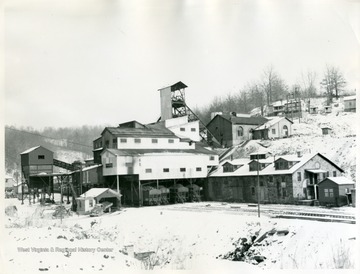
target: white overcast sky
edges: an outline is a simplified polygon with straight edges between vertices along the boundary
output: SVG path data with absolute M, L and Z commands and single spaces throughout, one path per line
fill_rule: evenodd
M 65 0 L 57 1 L 13 0 L 7 2 L 5 8 L 5 121 L 6 125 L 41 127 L 50 126 L 59 127 L 89 125 L 113 125 L 130 120 L 137 120 L 143 123 L 154 122 L 160 115 L 160 100 L 157 89 L 182 80 L 187 86 L 187 104 L 191 107 L 201 107 L 208 103 L 216 96 L 237 91 L 249 82 L 258 80 L 264 69 L 271 64 L 289 86 L 295 84 L 301 73 L 310 70 L 317 71 L 319 83 L 326 64 L 338 66 L 348 82 L 348 89 L 359 89 L 359 1 L 273 0 L 258 1 L 254 0 L 121 0 Z

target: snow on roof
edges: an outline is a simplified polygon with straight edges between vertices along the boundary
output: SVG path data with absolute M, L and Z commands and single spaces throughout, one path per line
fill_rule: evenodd
M 41 146 L 35 146 L 37 147 L 33 147 L 19 154 L 21 155 L 22 154 L 26 154 L 31 152 L 35 150 Z
M 319 182 L 319 184 L 320 184 L 326 180 L 326 179 L 330 180 L 339 185 L 354 185 L 355 183 L 351 180 L 345 177 L 341 176 L 339 177 L 328 177 L 323 180 L 324 181 Z
M 260 175 L 269 175 L 288 174 L 292 174 L 298 169 L 306 163 L 312 158 L 319 153 L 315 153 L 311 154 L 306 154 L 299 158 L 297 155 L 289 155 L 279 156 L 275 157 L 276 160 L 281 158 L 285 159 L 289 161 L 294 161 L 295 158 L 298 162 L 289 169 L 283 170 L 276 170 L 273 161 L 266 167 L 260 171 Z M 209 175 L 211 177 L 234 176 L 255 176 L 257 173 L 257 171 L 249 171 L 249 167 L 248 164 L 254 160 L 251 160 L 246 158 L 242 158 L 244 165 L 239 168 L 233 172 L 226 172 L 225 175 L 223 171 L 220 167 Z M 227 161 L 231 163 L 233 161 Z M 240 160 L 239 158 L 235 160 Z M 267 159 L 262 159 L 265 160 Z M 265 162 L 268 163 L 270 162 Z
M 269 128 L 274 125 L 281 121 L 281 120 L 286 119 L 290 121 L 292 123 L 294 123 L 287 118 L 285 117 L 274 117 L 276 118 L 271 118 L 271 120 L 270 120 L 264 124 L 254 129 L 257 130 L 261 130 Z
M 356 95 L 352 95 L 354 96 L 348 96 L 344 97 L 344 99 L 342 100 L 347 101 L 352 100 L 356 100 Z
M 116 192 L 109 188 L 93 188 L 89 190 L 81 195 L 80 197 L 96 197 L 102 194 L 107 191 L 108 191 L 115 195 L 115 196 L 119 196 L 120 194 Z
M 94 169 L 103 165 L 99 164 L 96 164 L 98 165 L 95 165 L 83 168 L 82 171 L 86 171 Z

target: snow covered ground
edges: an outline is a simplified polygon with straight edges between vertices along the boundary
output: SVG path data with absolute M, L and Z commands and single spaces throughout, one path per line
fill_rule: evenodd
M 199 203 L 137 208 L 124 208 L 119 211 L 97 217 L 79 216 L 75 214 L 62 220 L 51 218 L 54 206 L 29 205 L 27 200 L 23 206 L 17 199 L 6 199 L 6 205 L 15 205 L 18 210 L 14 217 L 5 216 L 5 241 L 2 247 L 2 254 L 6 267 L 6 273 L 20 273 L 24 271 L 81 272 L 97 271 L 110 272 L 117 270 L 119 273 L 152 268 L 156 270 L 191 270 L 197 273 L 217 273 L 260 270 L 261 269 L 328 269 L 343 268 L 354 269 L 356 260 L 357 226 L 350 224 L 300 220 L 275 219 L 263 214 L 259 219 L 256 214 L 230 211 L 230 207 L 246 207 L 246 204 Z M 247 257 L 245 262 L 236 262 L 220 258 L 237 248 L 242 239 L 246 238 L 249 243 L 253 235 L 257 238 L 273 229 L 277 231 L 289 231 L 286 235 L 277 233 L 269 235 L 260 242 L 251 246 L 248 253 L 252 255 Z M 125 254 L 124 250 L 127 245 L 133 245 L 135 253 L 154 251 L 149 260 L 142 261 Z M 355 208 L 343 207 L 339 212 L 354 214 Z M 265 256 L 265 260 L 258 264 L 250 257 Z M 267 208 L 282 209 L 290 206 L 276 205 L 266 205 Z M 306 209 L 316 209 L 311 207 L 298 207 L 299 210 Z M 212 207 L 217 210 L 204 210 Z M 317 208 L 317 211 L 330 211 Z

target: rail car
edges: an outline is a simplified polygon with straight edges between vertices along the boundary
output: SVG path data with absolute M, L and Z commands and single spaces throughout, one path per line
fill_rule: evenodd
M 160 189 L 157 189 L 149 186 L 145 186 L 142 190 L 143 196 L 143 204 L 146 205 L 159 205 L 161 202 L 161 195 L 162 193 Z
M 160 200 L 160 204 L 167 205 L 165 204 L 169 204 L 170 200 L 170 192 L 169 188 L 167 188 L 164 186 L 160 185 L 159 188 L 159 189 L 161 192 Z
M 187 186 L 188 190 L 189 188 L 189 202 L 200 202 L 201 200 L 200 192 L 200 188 L 199 186 L 195 184 L 192 184 Z
M 170 187 L 170 203 L 183 203 L 187 201 L 188 201 L 189 189 L 180 184 L 173 185 L 175 186 Z

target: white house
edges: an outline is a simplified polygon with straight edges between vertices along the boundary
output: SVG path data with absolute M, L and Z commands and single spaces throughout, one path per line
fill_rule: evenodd
M 275 117 L 264 124 L 254 129 L 253 134 L 253 139 L 269 139 L 284 138 L 288 137 L 292 135 L 292 126 L 293 122 L 289 119 L 285 117 Z

